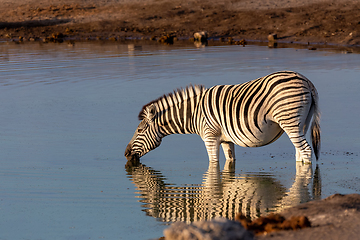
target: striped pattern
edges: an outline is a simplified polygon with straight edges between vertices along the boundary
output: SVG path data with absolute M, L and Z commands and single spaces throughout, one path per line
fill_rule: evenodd
M 227 160 L 235 161 L 234 144 L 246 147 L 257 147 L 266 145 L 273 142 L 286 132 L 296 149 L 296 161 L 311 162 L 311 148 L 305 137 L 311 119 L 313 119 L 311 129 L 312 142 L 316 158 L 318 158 L 320 145 L 320 114 L 318 108 L 318 94 L 312 83 L 305 77 L 295 72 L 282 71 L 239 85 L 218 85 L 206 90 L 201 86 L 192 86 L 178 90 L 171 94 L 162 97 L 144 106 L 139 115 L 141 122 L 136 133 L 127 148 L 127 153 L 135 154 L 140 157 L 160 144 L 162 138 L 167 135 L 177 133 L 183 134 L 196 133 L 203 139 L 209 156 L 209 161 L 218 161 L 219 156 L 219 146 L 222 146 Z
M 167 135 L 176 133 L 181 134 L 190 134 L 194 133 L 194 125 L 192 117 L 194 110 L 197 106 L 199 101 L 199 97 L 205 90 L 204 86 L 190 86 L 183 89 L 179 89 L 167 95 L 165 95 L 156 100 L 149 103 L 143 107 L 139 114 L 139 120 L 146 120 L 146 116 L 148 116 L 148 109 L 156 108 L 156 120 L 159 125 L 163 126 L 162 131 L 162 135 Z
M 159 146 L 162 138 L 170 134 L 188 134 L 195 133 L 195 125 L 192 116 L 195 110 L 198 106 L 199 100 L 202 94 L 206 89 L 202 86 L 190 86 L 183 89 L 178 89 L 172 93 L 163 96 L 145 105 L 140 112 L 138 118 L 141 121 L 133 137 L 127 147 L 125 154 L 125 156 L 134 155 L 134 154 L 140 157 Z
M 191 184 L 184 184 L 184 182 L 180 182 L 176 184 L 167 182 L 167 178 L 161 172 L 141 164 L 137 167 L 133 168 L 128 174 L 130 179 L 136 187 L 139 200 L 142 204 L 143 211 L 148 215 L 166 222 L 172 222 L 181 221 L 190 223 L 195 221 L 208 220 L 218 216 L 234 219 L 236 214 L 240 212 L 253 219 L 272 212 L 279 212 L 286 208 L 298 205 L 298 204 L 321 198 L 321 182 L 317 181 L 320 179 L 318 168 L 313 177 L 311 169 L 311 165 L 297 162 L 296 167 L 297 169 L 293 185 L 286 188 L 280 181 L 270 174 L 264 173 L 260 175 L 243 173 L 234 177 L 234 173 L 224 172 L 220 173 L 220 168 L 208 171 L 204 173 L 201 183 Z

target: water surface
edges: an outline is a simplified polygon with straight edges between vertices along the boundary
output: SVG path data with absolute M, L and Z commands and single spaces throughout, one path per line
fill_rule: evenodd
M 79 43 L 73 44 L 0 44 L 0 162 L 0 213 L 1 239 L 147 239 L 160 237 L 164 228 L 173 221 L 191 221 L 221 216 L 232 217 L 240 210 L 252 218 L 303 202 L 324 198 L 335 193 L 360 193 L 359 162 L 360 130 L 358 120 L 360 116 L 359 98 L 360 55 L 343 53 L 330 50 L 312 51 L 304 49 L 280 48 L 271 49 L 263 46 L 214 46 L 203 48 L 192 46 L 166 46 L 160 45 Z M 295 150 L 286 135 L 271 145 L 260 148 L 246 148 L 236 147 L 236 173 L 223 171 L 224 157 L 220 155 L 220 166 L 209 166 L 206 151 L 201 138 L 195 135 L 175 135 L 166 137 L 160 147 L 143 157 L 141 166 L 130 171 L 125 170 L 124 150 L 138 124 L 137 115 L 143 105 L 174 89 L 191 84 L 202 84 L 208 87 L 218 84 L 236 84 L 251 80 L 279 70 L 293 70 L 302 73 L 312 81 L 319 92 L 322 115 L 322 147 L 320 160 L 308 168 L 295 164 Z

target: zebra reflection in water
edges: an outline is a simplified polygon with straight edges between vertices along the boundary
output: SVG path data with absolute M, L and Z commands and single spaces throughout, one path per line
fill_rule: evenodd
M 225 170 L 221 172 L 218 163 L 210 163 L 208 171 L 203 176 L 203 180 L 202 184 L 185 185 L 175 186 L 174 184 L 166 183 L 166 178 L 160 172 L 141 164 L 128 170 L 130 178 L 137 188 L 140 200 L 147 215 L 158 219 L 165 222 L 172 222 L 179 221 L 190 222 L 202 220 L 208 220 L 218 216 L 234 219 L 235 215 L 240 212 L 253 219 L 270 212 L 277 212 L 287 207 L 295 206 L 300 203 L 321 198 L 321 185 L 320 172 L 317 165 L 314 176 L 312 173 L 312 165 L 296 162 L 297 168 L 294 182 L 289 189 L 285 187 L 272 175 L 267 173 L 243 174 L 236 177 L 233 166 L 225 166 Z

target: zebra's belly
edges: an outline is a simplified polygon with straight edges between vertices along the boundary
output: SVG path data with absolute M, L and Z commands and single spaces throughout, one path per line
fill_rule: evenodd
M 241 138 L 238 138 L 234 143 L 240 146 L 247 147 L 257 147 L 264 146 L 273 142 L 279 138 L 282 134 L 284 132 L 280 126 L 276 123 L 272 121 L 268 121 L 267 123 L 263 122 L 260 126 L 261 131 L 257 129 L 253 129 L 250 133 L 250 131 L 245 134 L 246 135 L 241 135 Z

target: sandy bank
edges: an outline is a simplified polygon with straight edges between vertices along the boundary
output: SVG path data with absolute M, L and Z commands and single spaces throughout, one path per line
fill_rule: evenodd
M 291 216 L 307 216 L 311 222 L 312 227 L 294 231 L 283 231 L 257 237 L 256 240 L 277 240 L 290 239 L 294 240 L 311 239 L 323 240 L 348 239 L 357 239 L 360 234 L 360 194 L 343 195 L 337 194 L 329 197 L 323 200 L 310 202 L 290 208 L 281 213 L 281 214 L 287 218 Z
M 266 40 L 269 34 L 276 33 L 281 40 L 289 42 L 293 41 L 305 43 L 309 42 L 328 43 L 342 45 L 360 45 L 360 0 L 348 1 L 318 0 L 314 1 L 278 0 L 222 0 L 218 1 L 212 0 L 205 1 L 190 0 L 186 1 L 180 0 L 138 0 L 134 1 L 126 0 L 79 0 L 71 1 L 65 0 L 55 1 L 33 0 L 17 1 L 0 0 L 0 39 L 17 40 L 21 37 L 25 40 L 49 37 L 56 33 L 62 33 L 66 38 L 79 39 L 119 39 L 127 37 L 143 38 L 158 37 L 171 33 L 180 38 L 192 37 L 194 32 L 204 30 L 208 32 L 210 37 L 226 37 L 231 36 L 238 39 L 255 40 Z

